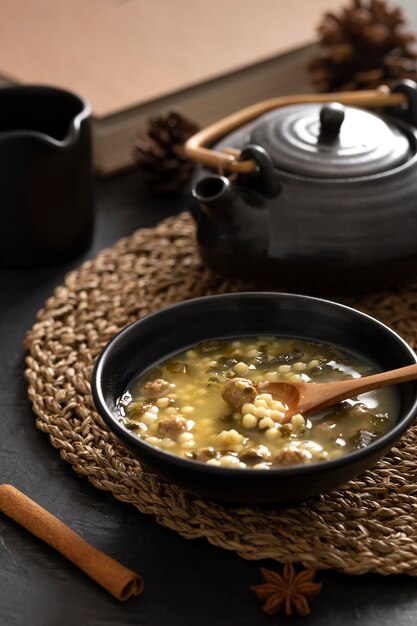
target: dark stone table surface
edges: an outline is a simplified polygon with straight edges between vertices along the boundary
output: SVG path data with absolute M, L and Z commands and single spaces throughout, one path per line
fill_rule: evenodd
M 260 582 L 259 565 L 280 569 L 280 565 L 270 561 L 245 561 L 234 553 L 214 547 L 205 540 L 185 540 L 172 530 L 158 525 L 153 517 L 139 513 L 133 506 L 120 503 L 109 494 L 95 489 L 86 478 L 79 477 L 51 445 L 47 436 L 36 429 L 34 416 L 26 396 L 22 339 L 34 321 L 36 313 L 55 287 L 62 283 L 65 273 L 137 228 L 151 225 L 183 208 L 183 200 L 154 200 L 143 192 L 135 173 L 128 173 L 97 183 L 97 223 L 93 244 L 84 256 L 59 266 L 35 270 L 0 270 L 0 407 L 0 481 L 11 483 L 56 515 L 91 543 L 140 573 L 145 580 L 145 591 L 141 597 L 131 599 L 124 604 L 119 603 L 58 554 L 0 513 L 0 626 L 142 625 L 151 626 L 251 626 L 286 623 L 327 626 L 369 625 L 398 626 L 417 624 L 417 580 L 406 576 L 348 576 L 332 571 L 318 572 L 323 589 L 307 618 L 268 617 L 261 612 L 260 603 L 247 587 Z

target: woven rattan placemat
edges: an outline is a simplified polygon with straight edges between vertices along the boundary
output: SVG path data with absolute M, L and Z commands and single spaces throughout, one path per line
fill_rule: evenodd
M 411 428 L 392 451 L 373 468 L 345 486 L 293 508 L 282 510 L 264 510 L 253 507 L 227 507 L 201 499 L 163 481 L 143 468 L 106 427 L 94 410 L 89 383 L 94 361 L 104 344 L 125 325 L 150 312 L 175 302 L 203 295 L 249 289 L 253 286 L 215 276 L 199 261 L 195 246 L 193 222 L 186 213 L 163 222 L 155 228 L 140 230 L 67 275 L 64 285 L 57 288 L 45 304 L 26 339 L 28 393 L 37 417 L 36 427 L 49 434 L 51 443 L 79 474 L 86 476 L 98 488 L 109 491 L 120 500 L 131 503 L 144 513 L 153 514 L 159 523 L 175 530 L 187 539 L 205 537 L 213 544 L 233 550 L 246 559 L 272 558 L 280 561 L 291 560 L 320 568 L 334 568 L 353 574 L 369 572 L 417 574 L 417 425 Z M 344 301 L 377 317 L 395 329 L 415 348 L 417 341 L 417 282 L 404 288 Z

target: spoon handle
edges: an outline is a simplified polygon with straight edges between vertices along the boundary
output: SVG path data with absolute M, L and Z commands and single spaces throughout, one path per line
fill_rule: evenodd
M 417 364 L 411 365 L 396 369 L 353 380 L 354 386 L 355 388 L 364 392 L 382 387 L 417 379 Z
M 405 382 L 417 379 L 417 364 L 414 364 L 400 368 L 357 379 L 358 378 L 330 383 L 326 383 L 315 385 L 309 385 L 308 390 L 308 398 L 303 399 L 303 393 L 300 394 L 299 410 L 307 411 L 311 408 L 324 408 L 332 404 L 355 395 L 394 384 Z

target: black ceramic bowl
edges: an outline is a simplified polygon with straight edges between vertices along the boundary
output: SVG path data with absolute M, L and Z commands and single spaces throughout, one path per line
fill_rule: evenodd
M 92 377 L 93 398 L 98 411 L 108 426 L 140 460 L 145 465 L 163 478 L 196 493 L 224 501 L 246 503 L 286 503 L 304 499 L 337 486 L 372 466 L 393 444 L 413 421 L 417 412 L 417 381 L 399 385 L 401 401 L 400 412 L 397 422 L 389 432 L 366 447 L 338 459 L 288 468 L 276 468 L 268 470 L 236 469 L 214 466 L 178 457 L 146 443 L 124 427 L 116 413 L 116 401 L 126 390 L 133 377 L 159 361 L 205 339 L 260 335 L 270 335 L 308 339 L 332 344 L 359 356 L 383 371 L 415 363 L 417 359 L 413 351 L 395 332 L 376 320 L 351 308 L 328 301 L 305 296 L 274 293 L 239 293 L 199 298 L 171 306 L 148 316 L 126 327 L 109 342 L 97 360 Z

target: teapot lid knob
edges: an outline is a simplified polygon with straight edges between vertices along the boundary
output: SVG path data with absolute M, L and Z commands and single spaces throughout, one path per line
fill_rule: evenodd
M 333 139 L 337 137 L 345 117 L 345 110 L 344 106 L 336 102 L 324 104 L 320 111 L 320 132 L 319 139 Z

